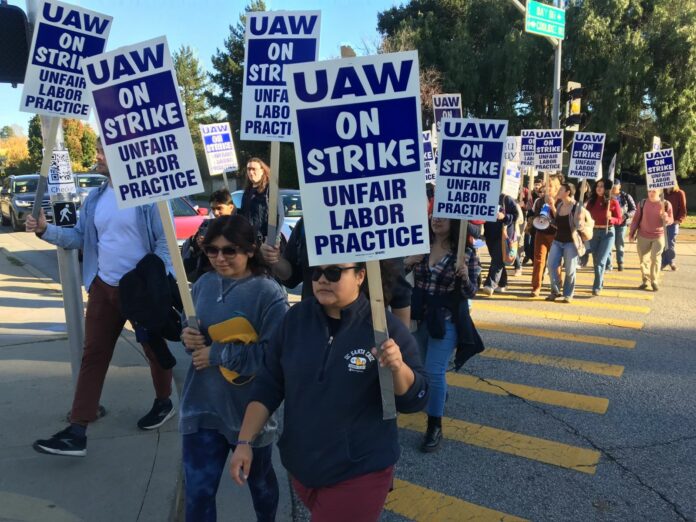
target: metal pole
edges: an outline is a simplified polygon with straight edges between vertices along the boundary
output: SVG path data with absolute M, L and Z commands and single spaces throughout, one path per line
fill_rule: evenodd
M 562 40 L 557 40 L 557 44 L 555 48 L 554 59 L 554 76 L 553 99 L 552 120 L 551 124 L 554 129 L 560 128 L 560 108 L 561 86 L 562 47 Z

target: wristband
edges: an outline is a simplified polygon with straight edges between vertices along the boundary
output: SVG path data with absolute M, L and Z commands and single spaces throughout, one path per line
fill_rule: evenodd
M 246 445 L 251 446 L 252 442 L 248 440 L 238 440 L 235 445 L 237 446 L 240 445 Z

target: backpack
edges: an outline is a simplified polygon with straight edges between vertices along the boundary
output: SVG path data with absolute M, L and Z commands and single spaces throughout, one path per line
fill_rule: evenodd
M 582 212 L 584 218 L 585 224 L 582 231 L 578 231 L 580 236 L 583 241 L 588 241 L 592 240 L 595 222 L 590 213 L 584 206 L 581 206 Z M 574 206 L 573 213 L 576 211 Z M 580 203 L 576 203 L 577 206 Z

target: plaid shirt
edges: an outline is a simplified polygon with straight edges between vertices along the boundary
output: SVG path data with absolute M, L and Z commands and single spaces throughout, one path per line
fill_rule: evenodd
M 423 259 L 413 267 L 415 287 L 421 289 L 428 294 L 435 296 L 449 294 L 455 290 L 457 277 L 455 272 L 456 256 L 452 253 L 448 253 L 431 268 L 429 264 L 429 254 L 424 255 Z M 468 269 L 468 281 L 462 281 L 461 288 L 462 297 L 473 298 L 478 289 L 478 283 L 481 271 L 481 265 L 477 254 L 474 249 L 467 247 L 466 252 L 469 256 Z

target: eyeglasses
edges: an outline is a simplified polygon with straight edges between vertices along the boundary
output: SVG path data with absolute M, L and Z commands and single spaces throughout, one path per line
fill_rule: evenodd
M 357 269 L 361 267 L 357 266 L 341 267 L 335 266 L 330 266 L 324 269 L 319 267 L 315 267 L 312 272 L 312 280 L 316 282 L 323 276 L 330 282 L 337 282 L 341 279 L 343 271 L 353 269 Z
M 238 248 L 226 246 L 221 248 L 214 246 L 206 246 L 203 250 L 207 256 L 211 258 L 216 258 L 221 251 L 224 257 L 235 257 L 239 252 Z

